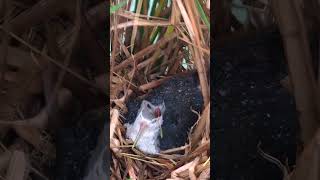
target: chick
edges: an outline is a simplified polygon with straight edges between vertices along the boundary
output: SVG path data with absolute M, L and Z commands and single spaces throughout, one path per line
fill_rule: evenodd
M 152 105 L 149 101 L 143 100 L 135 120 L 132 124 L 125 124 L 127 129 L 126 134 L 127 138 L 131 139 L 132 141 L 136 143 L 136 147 L 140 150 L 145 153 L 154 155 L 160 153 L 159 142 L 159 137 L 161 126 L 163 122 L 163 115 L 165 111 L 165 103 L 158 105 Z

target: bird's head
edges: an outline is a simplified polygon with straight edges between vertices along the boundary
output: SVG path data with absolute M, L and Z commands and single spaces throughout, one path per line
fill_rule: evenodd
M 142 116 L 146 119 L 150 120 L 150 121 L 160 117 L 162 116 L 165 110 L 165 106 L 164 101 L 162 104 L 158 105 L 154 105 L 149 102 L 150 101 L 143 100 L 140 108 L 142 113 Z

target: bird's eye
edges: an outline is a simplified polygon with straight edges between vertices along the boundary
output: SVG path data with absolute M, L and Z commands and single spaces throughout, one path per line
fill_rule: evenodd
M 151 108 L 150 104 L 147 104 L 147 108 L 151 109 Z

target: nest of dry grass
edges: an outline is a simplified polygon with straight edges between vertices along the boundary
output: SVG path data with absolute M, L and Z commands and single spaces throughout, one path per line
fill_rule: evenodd
M 111 171 L 111 179 L 210 179 L 210 174 L 210 103 L 210 92 L 207 74 L 210 54 L 210 26 L 206 20 L 209 16 L 210 1 L 190 1 L 174 0 L 169 3 L 165 1 L 154 1 L 155 5 L 148 1 L 136 1 L 133 12 L 129 11 L 132 1 L 127 4 L 122 4 L 117 1 L 112 1 L 110 8 L 114 10 L 110 16 L 111 24 L 110 35 L 111 39 L 110 86 L 110 145 L 112 154 Z M 158 156 L 154 157 L 149 156 L 132 147 L 133 143 L 125 138 L 125 129 L 121 120 L 121 115 L 127 111 L 126 104 L 130 97 L 134 94 L 142 95 L 160 85 L 166 79 L 179 73 L 195 69 L 197 70 L 205 107 L 198 120 L 189 133 L 189 142 L 184 146 L 164 151 Z

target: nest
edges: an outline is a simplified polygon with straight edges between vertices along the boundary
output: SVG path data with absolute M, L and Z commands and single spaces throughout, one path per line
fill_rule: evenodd
M 130 4 L 119 4 L 112 1 L 111 5 L 112 13 L 110 17 L 111 23 L 110 35 L 112 48 L 110 70 L 110 144 L 112 160 L 110 168 L 111 172 L 111 179 L 210 179 L 210 106 L 209 81 L 207 75 L 210 53 L 210 34 L 206 18 L 209 18 L 209 1 L 185 1 L 177 0 L 167 4 L 159 2 L 158 6 L 150 4 L 146 1 L 139 1 L 135 9 L 135 13 L 129 12 Z M 144 154 L 137 149 L 133 148 L 133 143 L 125 138 L 126 130 L 122 121 L 122 114 L 127 112 L 126 104 L 132 96 L 141 96 L 160 85 L 166 79 L 177 74 L 195 69 L 197 70 L 204 102 L 204 109 L 198 116 L 198 120 L 190 130 L 188 143 L 183 146 L 163 151 L 157 157 Z M 151 15 L 147 18 L 147 8 L 141 7 L 151 7 Z

